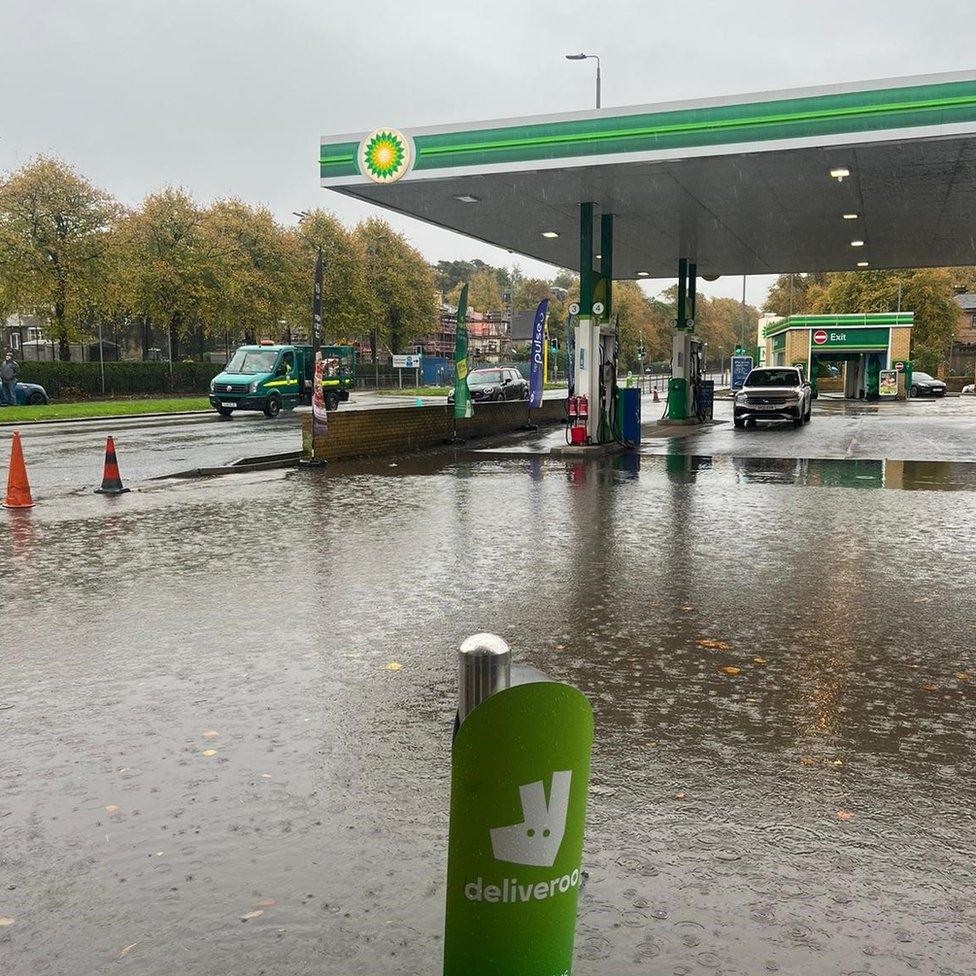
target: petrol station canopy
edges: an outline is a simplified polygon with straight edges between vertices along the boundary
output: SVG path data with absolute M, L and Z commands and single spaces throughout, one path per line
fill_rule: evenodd
M 397 130 L 395 121 L 370 133 L 322 137 L 319 173 L 325 187 L 557 266 L 579 270 L 579 203 L 593 202 L 597 213 L 614 213 L 613 278 L 673 277 L 679 256 L 697 264 L 698 275 L 782 273 L 976 264 L 976 72 L 956 73 L 469 124 Z

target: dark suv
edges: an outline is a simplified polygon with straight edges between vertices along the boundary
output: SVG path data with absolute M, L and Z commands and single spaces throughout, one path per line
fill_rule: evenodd
M 527 400 L 529 395 L 529 385 L 519 370 L 513 367 L 491 367 L 472 370 L 468 375 L 467 382 L 472 401 Z M 448 398 L 448 402 L 453 404 L 454 396 L 453 389 Z

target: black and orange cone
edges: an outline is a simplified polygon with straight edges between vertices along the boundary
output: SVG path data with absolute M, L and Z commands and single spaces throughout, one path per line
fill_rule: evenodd
M 113 437 L 108 435 L 106 445 L 102 485 L 94 491 L 97 493 L 117 495 L 130 491 L 128 488 L 123 487 L 118 465 Z
M 13 435 L 6 496 L 2 507 L 9 509 L 27 509 L 33 507 L 33 502 L 24 459 L 19 432 L 15 431 Z

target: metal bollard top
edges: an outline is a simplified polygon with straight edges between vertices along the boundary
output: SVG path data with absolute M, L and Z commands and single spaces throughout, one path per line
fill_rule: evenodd
M 462 722 L 478 705 L 492 695 L 509 687 L 511 682 L 511 650 L 504 638 L 488 633 L 479 633 L 469 637 L 462 642 L 458 652 L 459 670 L 458 722 Z

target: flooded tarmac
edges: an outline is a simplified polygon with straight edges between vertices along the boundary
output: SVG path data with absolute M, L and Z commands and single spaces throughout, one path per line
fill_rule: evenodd
M 0 551 L 3 646 L 0 685 L 0 971 L 17 975 L 60 974 L 432 974 L 440 971 L 455 648 L 470 633 L 487 629 L 506 636 L 519 659 L 581 688 L 595 706 L 596 732 L 575 974 L 793 974 L 970 976 L 976 969 L 974 762 L 976 758 L 976 542 L 970 465 L 895 469 L 880 461 L 822 464 L 692 453 L 582 463 L 517 456 L 450 454 L 147 487 L 115 500 L 79 495 L 3 518 Z

